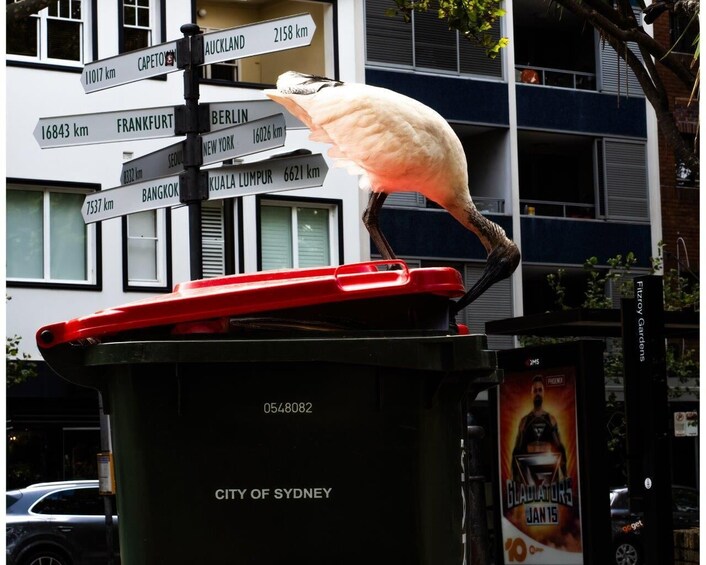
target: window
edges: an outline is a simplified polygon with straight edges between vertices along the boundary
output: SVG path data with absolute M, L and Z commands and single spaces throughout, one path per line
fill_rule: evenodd
M 391 4 L 386 0 L 366 0 L 366 43 L 368 64 L 378 64 L 419 69 L 435 70 L 443 73 L 480 75 L 496 77 L 502 77 L 501 54 L 494 59 L 488 58 L 483 48 L 471 43 L 456 32 L 448 29 L 448 25 L 433 12 L 421 13 L 413 12 L 411 24 L 404 23 L 401 18 L 388 16 L 386 12 Z M 493 31 L 494 37 L 500 38 L 500 29 L 499 24 Z
M 79 0 L 62 0 L 50 3 L 48 7 L 15 23 L 7 22 L 7 53 L 13 60 L 31 60 L 66 65 L 81 65 L 85 57 L 85 51 L 91 43 L 89 26 L 92 3 Z
M 97 488 L 80 488 L 57 491 L 48 495 L 39 501 L 31 510 L 32 513 L 47 515 L 100 516 L 104 514 L 104 504 Z
M 679 12 L 670 12 L 670 38 L 674 51 L 683 53 L 694 54 L 699 36 L 699 25 L 698 16 L 690 16 L 681 11 Z
M 154 0 L 123 0 L 122 5 L 122 39 L 120 52 L 126 52 L 147 47 L 156 43 L 153 39 L 153 29 L 155 29 L 156 15 L 157 8 L 153 7 Z
M 203 278 L 210 278 L 226 275 L 226 241 L 225 230 L 226 224 L 224 212 L 225 208 L 222 200 L 208 200 L 201 203 L 202 235 L 202 266 Z
M 300 268 L 339 264 L 338 235 L 338 206 L 331 204 L 323 204 L 319 202 L 281 202 L 261 200 L 260 213 L 260 236 L 261 266 L 262 270 L 289 268 Z
M 170 225 L 170 211 L 164 209 L 139 212 L 123 217 L 124 245 L 126 261 L 126 271 L 125 290 L 160 289 L 168 290 L 171 286 L 169 267 L 169 259 L 170 255 L 167 236 Z
M 305 13 L 310 14 L 316 27 L 310 45 L 301 47 L 207 65 L 199 67 L 203 79 L 213 84 L 240 82 L 255 84 L 275 84 L 279 75 L 291 69 L 295 69 L 300 72 L 323 76 L 334 76 L 334 62 L 330 55 L 334 52 L 332 27 L 334 19 L 335 3 L 330 1 L 309 1 L 291 0 L 287 2 L 269 0 L 256 2 L 240 2 L 232 3 L 210 2 L 200 9 L 197 22 L 204 32 L 212 32 L 251 24 L 262 21 L 294 16 Z
M 597 217 L 596 202 L 596 180 L 594 160 L 594 151 L 595 139 L 590 137 L 543 132 L 521 131 L 518 135 L 518 153 L 521 213 L 529 215 L 592 219 Z
M 58 187 L 27 186 L 8 183 L 6 199 L 7 208 L 6 249 L 8 282 L 32 282 L 87 285 L 96 283 L 96 233 L 98 228 L 93 224 L 85 225 L 81 212 L 84 199 L 88 191 Z

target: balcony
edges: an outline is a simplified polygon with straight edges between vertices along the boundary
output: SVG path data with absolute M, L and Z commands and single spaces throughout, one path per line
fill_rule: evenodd
M 520 203 L 522 215 L 533 216 L 558 217 L 574 219 L 596 219 L 595 204 L 591 203 L 562 202 L 538 200 L 531 200 L 521 199 Z
M 576 90 L 596 91 L 596 73 L 591 73 L 532 66 L 523 66 L 517 65 L 515 71 L 516 77 L 516 81 L 520 83 L 558 88 L 566 88 Z

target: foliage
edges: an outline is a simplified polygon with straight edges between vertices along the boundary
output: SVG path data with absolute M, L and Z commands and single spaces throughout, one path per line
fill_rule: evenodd
M 6 337 L 6 387 L 11 387 L 37 375 L 36 364 L 29 361 L 30 355 L 26 353 L 21 353 L 19 345 L 21 340 L 19 336 L 15 335 L 11 337 Z
M 504 37 L 498 39 L 493 37 L 490 30 L 500 17 L 505 15 L 505 11 L 500 7 L 502 0 L 394 0 L 397 7 L 389 9 L 387 13 L 391 16 L 402 15 L 406 23 L 410 21 L 412 11 L 425 12 L 436 9 L 440 20 L 446 20 L 450 29 L 458 30 L 466 39 L 483 47 L 489 57 L 495 58 L 501 49 L 508 45 L 508 39 Z
M 586 276 L 586 287 L 583 301 L 578 307 L 604 309 L 613 307 L 613 303 L 606 290 L 611 287 L 620 292 L 621 297 L 632 297 L 634 293 L 631 269 L 638 261 L 633 252 L 606 259 L 608 269 L 599 267 L 597 257 L 589 257 L 583 265 Z M 673 380 L 669 390 L 670 397 L 677 398 L 685 394 L 698 394 L 698 390 L 688 386 L 699 378 L 699 364 L 694 350 L 686 347 L 682 341 L 678 344 L 669 344 L 666 350 L 667 377 Z M 674 311 L 699 308 L 699 282 L 691 283 L 673 268 L 663 274 L 664 302 L 665 310 Z M 619 453 L 623 451 L 625 446 L 626 424 L 624 407 L 611 392 L 606 403 L 608 439 L 608 451 Z M 618 384 L 622 382 L 624 367 L 622 344 L 621 339 L 607 338 L 604 356 L 604 376 L 607 383 Z M 566 288 L 562 282 L 565 269 L 558 269 L 556 273 L 548 274 L 546 279 L 555 296 L 554 303 L 559 310 L 569 310 L 573 306 L 566 304 Z M 550 338 L 534 336 L 521 336 L 520 341 L 522 346 L 549 344 L 569 341 L 576 338 Z M 663 267 L 664 244 L 660 241 L 657 257 L 651 258 L 651 274 L 659 273 Z
M 595 29 L 603 40 L 613 48 L 618 56 L 633 72 L 649 102 L 655 110 L 661 131 L 674 151 L 677 158 L 693 171 L 699 170 L 699 155 L 683 138 L 667 102 L 669 98 L 667 82 L 660 76 L 659 71 L 663 69 L 693 93 L 692 97 L 698 99 L 699 58 L 700 46 L 697 42 L 695 56 L 689 61 L 670 47 L 658 42 L 633 13 L 633 4 L 628 0 L 617 0 L 613 3 L 602 0 L 549 0 L 549 4 L 559 8 L 558 13 L 567 10 Z M 508 38 L 493 39 L 487 30 L 505 13 L 500 7 L 501 0 L 391 0 L 397 6 L 388 10 L 389 15 L 402 15 L 408 22 L 413 11 L 422 12 L 437 9 L 439 18 L 446 21 L 451 29 L 456 29 L 467 38 L 484 46 L 489 56 L 495 57 L 500 49 L 508 45 Z M 645 23 L 650 23 L 665 13 L 679 10 L 693 17 L 694 22 L 698 24 L 699 0 L 656 1 L 646 8 L 644 0 L 638 0 L 636 5 L 646 13 Z M 649 7 L 659 5 L 648 16 Z

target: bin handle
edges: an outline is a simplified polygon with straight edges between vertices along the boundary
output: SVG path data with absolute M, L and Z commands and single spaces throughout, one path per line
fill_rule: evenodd
M 404 286 L 410 282 L 410 272 L 406 263 L 401 260 L 385 260 L 337 266 L 333 274 L 334 278 L 340 290 L 346 292 L 354 292 L 379 287 Z M 383 266 L 388 266 L 388 270 L 379 270 Z

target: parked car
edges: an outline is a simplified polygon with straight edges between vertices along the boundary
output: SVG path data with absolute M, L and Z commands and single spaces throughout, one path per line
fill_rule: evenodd
M 631 513 L 629 507 L 629 493 L 626 487 L 612 489 L 610 493 L 610 502 L 613 538 L 613 552 L 615 565 L 640 565 L 644 563 L 643 554 L 642 533 L 644 525 L 643 515 L 636 513 Z M 673 529 L 685 529 L 699 526 L 699 495 L 697 490 L 693 488 L 674 485 L 672 489 L 673 513 Z
M 22 489 L 8 491 L 6 495 L 6 546 L 7 564 L 14 565 L 105 565 L 107 561 L 107 543 L 104 499 L 99 493 L 97 480 L 34 484 Z M 119 563 L 117 516 L 113 516 L 113 548 L 115 565 Z

